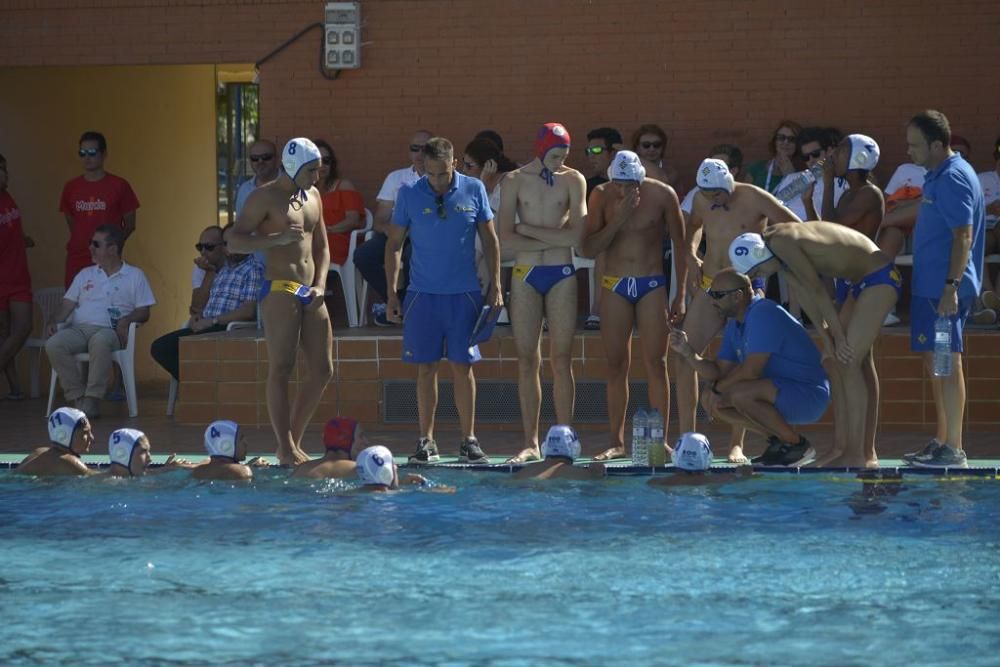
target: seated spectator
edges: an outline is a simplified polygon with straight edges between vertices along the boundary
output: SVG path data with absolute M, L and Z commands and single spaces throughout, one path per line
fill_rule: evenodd
M 8 180 L 7 161 L 0 154 L 0 368 L 8 382 L 7 400 L 22 400 L 26 397 L 20 389 L 14 360 L 32 331 L 33 305 L 30 276 L 28 266 L 26 248 L 34 247 L 34 242 L 23 233 L 20 211 L 17 204 L 7 190 Z
M 164 335 L 154 341 L 150 348 L 151 355 L 174 379 L 179 380 L 179 339 L 188 336 L 226 330 L 228 323 L 235 322 L 254 321 L 256 317 L 257 300 L 263 279 L 263 268 L 248 255 L 230 253 L 226 250 L 225 239 L 233 222 L 223 229 L 210 227 L 203 231 L 195 249 L 204 256 L 211 256 L 213 264 L 220 252 L 223 262 L 211 284 L 207 301 L 200 312 L 193 313 L 188 326 Z
M 526 465 L 514 474 L 512 478 L 517 480 L 530 479 L 548 480 L 553 479 L 590 480 L 604 478 L 607 469 L 604 464 L 596 462 L 585 468 L 573 466 L 575 461 L 581 454 L 581 444 L 574 429 L 566 425 L 555 425 L 549 429 L 547 436 L 541 446 L 542 461 Z
M 333 418 L 326 423 L 323 436 L 325 451 L 324 457 L 300 464 L 294 468 L 291 477 L 316 479 L 327 478 L 347 479 L 352 477 L 356 474 L 355 452 L 368 446 L 361 425 L 355 420 L 348 418 Z
M 834 140 L 834 136 L 841 136 L 838 130 L 833 134 L 828 128 L 806 127 L 799 133 L 797 143 L 797 154 L 807 170 L 818 164 L 829 162 L 839 142 Z M 799 196 L 784 204 L 804 221 L 824 219 L 822 209 L 825 183 L 820 177 L 815 183 Z M 846 188 L 844 180 L 836 180 L 834 188 L 834 206 L 838 203 Z M 801 172 L 796 172 L 782 179 L 778 187 L 779 191 Z
M 204 434 L 204 445 L 209 456 L 209 460 L 193 468 L 192 475 L 195 479 L 204 480 L 244 481 L 252 479 L 253 475 L 252 467 L 243 463 L 247 455 L 247 448 L 245 437 L 238 424 L 229 420 L 218 420 L 209 425 Z M 252 462 L 256 465 L 266 465 L 262 460 L 256 459 Z
M 433 134 L 426 130 L 419 130 L 411 137 L 409 148 L 411 166 L 392 171 L 386 178 L 377 196 L 377 205 L 373 217 L 373 226 L 375 234 L 356 249 L 354 259 L 356 267 L 380 300 L 372 305 L 371 315 L 374 325 L 384 327 L 395 326 L 386 318 L 386 297 L 385 250 L 390 220 L 392 216 L 397 194 L 402 185 L 412 185 L 424 175 L 424 161 L 423 148 Z M 410 246 L 407 242 L 403 248 L 399 295 L 405 294 L 409 280 L 409 268 Z
M 751 163 L 746 171 L 750 183 L 773 194 L 777 191 L 783 178 L 800 170 L 796 163 L 796 148 L 799 134 L 802 128 L 799 124 L 788 120 L 780 121 L 768 144 L 771 159 Z
M 352 233 L 365 227 L 365 209 L 363 199 L 351 181 L 341 177 L 336 155 L 330 144 L 321 139 L 313 140 L 321 152 L 321 162 L 317 187 L 322 195 L 323 211 L 323 218 L 327 231 L 331 264 L 342 264 L 346 261 Z
M 983 191 L 986 208 L 986 223 L 985 254 L 988 255 L 1000 252 L 1000 202 L 1000 136 L 994 144 L 993 158 L 995 162 L 995 169 L 979 173 L 978 177 Z M 996 311 L 1000 310 L 1000 297 L 996 292 L 995 281 L 990 273 L 990 263 L 984 263 L 982 302 L 984 308 Z
M 82 476 L 95 474 L 94 470 L 89 469 L 82 461 L 80 456 L 88 452 L 94 440 L 90 422 L 82 411 L 73 408 L 63 407 L 54 411 L 48 418 L 48 429 L 51 445 L 39 448 L 22 460 L 16 469 L 15 473 L 42 476 Z
M 193 467 L 190 463 L 171 454 L 163 465 L 155 469 L 149 469 L 152 463 L 150 442 L 144 432 L 134 429 L 125 428 L 115 430 L 109 438 L 109 453 L 110 465 L 107 472 L 108 476 L 119 478 L 129 478 Z
M 647 177 L 655 179 L 679 189 L 678 176 L 677 170 L 665 163 L 665 156 L 668 140 L 666 132 L 657 124 L 643 124 L 632 134 L 631 150 L 638 154 L 647 173 Z
M 112 372 L 112 353 L 127 345 L 130 323 L 145 323 L 156 302 L 143 270 L 122 261 L 124 233 L 118 225 L 101 225 L 94 233 L 89 247 L 94 264 L 77 273 L 64 297 L 63 304 L 45 333 L 49 336 L 45 348 L 51 365 L 58 376 L 66 400 L 71 401 L 91 419 L 100 417 L 100 402 L 105 393 Z M 85 381 L 74 355 L 89 352 L 88 374 Z M 58 330 L 58 325 L 69 323 L 68 327 Z

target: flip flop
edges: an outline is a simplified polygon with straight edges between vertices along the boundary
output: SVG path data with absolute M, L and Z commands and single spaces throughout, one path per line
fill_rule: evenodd
M 621 454 L 614 454 L 614 452 L 620 448 L 614 447 L 615 448 L 610 448 L 599 454 L 593 457 L 592 461 L 602 462 L 606 461 L 624 459 L 628 458 L 623 448 Z
M 526 448 L 516 455 L 509 458 L 503 463 L 506 465 L 517 465 L 535 461 L 539 461 L 542 460 L 540 455 L 537 451 Z

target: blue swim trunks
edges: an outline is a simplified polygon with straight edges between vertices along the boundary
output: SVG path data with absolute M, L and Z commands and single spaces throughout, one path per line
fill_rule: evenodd
M 403 348 L 402 361 L 420 364 L 439 362 L 444 356 L 450 361 L 463 364 L 471 364 L 481 359 L 478 347 L 469 345 L 471 335 L 481 311 L 483 299 L 479 291 L 456 294 L 434 294 L 411 291 L 407 292 L 402 305 L 403 317 Z
M 309 292 L 309 287 L 293 281 L 285 280 L 262 281 L 258 301 L 262 301 L 270 292 L 283 292 L 296 296 L 303 305 L 308 305 L 313 299 Z
M 814 423 L 821 418 L 829 405 L 831 399 L 829 383 L 825 380 L 823 384 L 804 383 L 784 378 L 770 378 L 777 390 L 777 397 L 775 403 L 775 407 L 788 424 L 807 424 Z
M 897 293 L 897 299 L 902 297 L 902 275 L 892 262 L 865 276 L 856 284 L 841 278 L 835 279 L 836 291 L 836 302 L 842 305 L 850 294 L 856 300 L 864 289 L 878 285 L 889 285 L 895 288 Z
M 541 295 L 546 295 L 554 285 L 565 279 L 575 275 L 575 269 L 573 264 L 555 265 L 537 265 L 515 264 L 512 270 L 513 276 L 529 284 Z
M 665 274 L 651 276 L 641 277 L 622 277 L 607 275 L 602 276 L 602 286 L 606 289 L 623 297 L 635 306 L 647 293 L 659 288 L 665 288 L 667 283 Z
M 911 327 L 911 350 L 917 352 L 933 351 L 934 345 L 934 324 L 938 317 L 937 311 L 939 300 L 930 298 L 913 295 L 910 303 Z M 962 337 L 966 320 L 976 300 L 972 297 L 959 298 L 958 313 L 950 318 L 952 324 L 951 339 L 953 353 L 960 353 L 964 350 Z

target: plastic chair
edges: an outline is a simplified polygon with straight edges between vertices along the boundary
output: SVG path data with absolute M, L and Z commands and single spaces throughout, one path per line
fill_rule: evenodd
M 44 288 L 33 291 L 33 302 L 40 312 L 42 327 L 42 337 L 29 337 L 22 347 L 36 349 L 37 353 L 32 355 L 30 376 L 31 376 L 30 394 L 31 398 L 39 398 L 40 392 L 41 357 L 47 338 L 44 333 L 50 322 L 54 320 L 62 303 L 65 290 L 61 288 Z
M 129 416 L 133 418 L 138 415 L 137 398 L 135 384 L 135 371 L 134 360 L 136 332 L 139 323 L 132 322 L 129 327 L 128 337 L 126 347 L 112 353 L 112 361 L 119 366 L 125 387 Z M 51 414 L 55 394 L 57 374 L 53 368 L 51 375 L 49 397 L 45 416 Z M 89 363 L 89 353 L 80 353 L 73 356 L 79 365 Z
M 367 289 L 367 283 L 358 277 L 353 258 L 359 237 L 368 238 L 368 233 L 373 229 L 373 213 L 365 208 L 365 225 L 362 229 L 356 230 L 351 234 L 347 256 L 343 264 L 330 264 L 329 272 L 338 274 L 344 295 L 349 327 L 354 328 L 360 326 L 359 317 L 359 301 L 364 301 L 363 297 L 359 299 L 358 292 L 359 286 L 365 293 Z

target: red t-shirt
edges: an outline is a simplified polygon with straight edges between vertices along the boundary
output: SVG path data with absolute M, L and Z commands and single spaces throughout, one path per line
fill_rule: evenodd
M 6 190 L 1 190 L 0 195 L 0 288 L 21 288 L 30 291 L 30 277 L 20 211 L 14 199 Z
M 355 211 L 359 213 L 363 223 L 365 218 L 364 203 L 360 194 L 353 190 L 345 190 L 337 189 L 326 193 L 322 197 L 324 224 L 329 227 L 334 225 L 344 220 L 348 211 Z M 347 257 L 352 232 L 328 233 L 328 239 L 331 261 L 335 264 L 343 264 Z
M 95 229 L 104 224 L 120 225 L 123 217 L 139 208 L 139 201 L 126 179 L 107 173 L 99 181 L 88 181 L 82 175 L 67 182 L 64 187 L 60 202 L 59 210 L 73 220 L 67 245 L 66 280 L 68 285 L 79 270 L 91 264 L 89 245 Z

